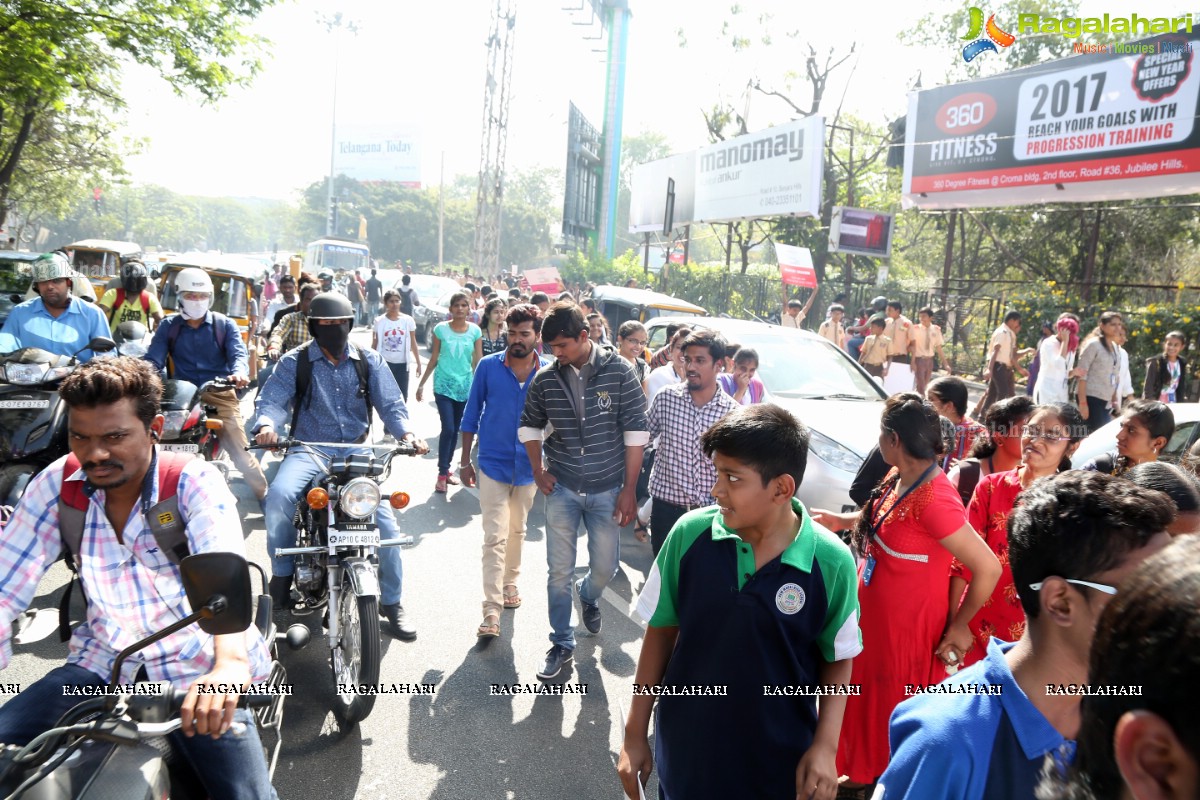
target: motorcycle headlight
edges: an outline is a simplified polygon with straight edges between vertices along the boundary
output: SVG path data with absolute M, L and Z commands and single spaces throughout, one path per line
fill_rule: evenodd
M 168 440 L 174 439 L 179 437 L 182 431 L 188 415 L 188 411 L 184 410 L 169 410 L 163 412 L 164 422 L 161 439 Z
M 809 449 L 819 458 L 834 467 L 855 474 L 864 462 L 862 457 L 828 437 L 810 428 L 810 436 Z
M 365 518 L 373 514 L 379 504 L 381 497 L 380 490 L 375 482 L 366 478 L 356 478 L 348 483 L 341 491 L 338 503 L 342 511 L 349 516 L 355 518 Z
M 7 363 L 5 367 L 5 378 L 7 382 L 20 385 L 35 385 L 43 382 L 49 369 L 49 365 L 42 363 Z

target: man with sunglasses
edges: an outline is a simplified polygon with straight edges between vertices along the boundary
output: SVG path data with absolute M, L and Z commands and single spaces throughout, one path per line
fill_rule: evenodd
M 947 798 L 966 799 L 1032 798 L 1046 754 L 1069 763 L 1079 731 L 1079 688 L 1087 682 L 1089 651 L 1096 622 L 1123 577 L 1171 541 L 1166 529 L 1176 513 L 1170 500 L 1162 493 L 1144 490 L 1125 480 L 1096 473 L 1069 471 L 1038 481 L 1026 490 L 1009 520 L 1008 555 L 1015 586 L 1028 622 L 1020 640 L 1007 644 L 993 637 L 985 659 L 897 706 L 890 723 L 891 762 L 879 781 L 874 800 Z

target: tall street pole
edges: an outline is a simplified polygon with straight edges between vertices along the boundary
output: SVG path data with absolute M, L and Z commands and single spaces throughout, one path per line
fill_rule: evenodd
M 444 149 L 441 154 L 438 207 L 438 275 L 442 273 L 444 258 L 444 153 Z

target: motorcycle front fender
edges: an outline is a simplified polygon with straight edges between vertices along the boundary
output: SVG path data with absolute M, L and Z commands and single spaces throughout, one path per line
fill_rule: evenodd
M 361 557 L 341 558 L 342 566 L 356 596 L 378 596 L 380 592 L 378 578 L 374 566 L 365 558 Z

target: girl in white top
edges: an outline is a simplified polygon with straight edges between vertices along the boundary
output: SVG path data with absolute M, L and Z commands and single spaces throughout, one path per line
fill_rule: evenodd
M 417 346 L 415 320 L 410 316 L 401 312 L 401 296 L 396 290 L 388 290 L 384 296 L 386 313 L 376 318 L 373 325 L 372 349 L 377 350 L 388 365 L 400 388 L 406 403 L 408 399 L 409 375 L 409 362 L 413 363 L 418 378 L 421 374 L 421 364 Z
M 1046 338 L 1039 347 L 1040 355 L 1040 366 L 1033 393 L 1034 402 L 1040 404 L 1069 402 L 1068 382 L 1070 373 L 1074 366 L 1078 344 L 1078 326 L 1072 318 L 1062 318 L 1056 324 L 1056 336 Z

